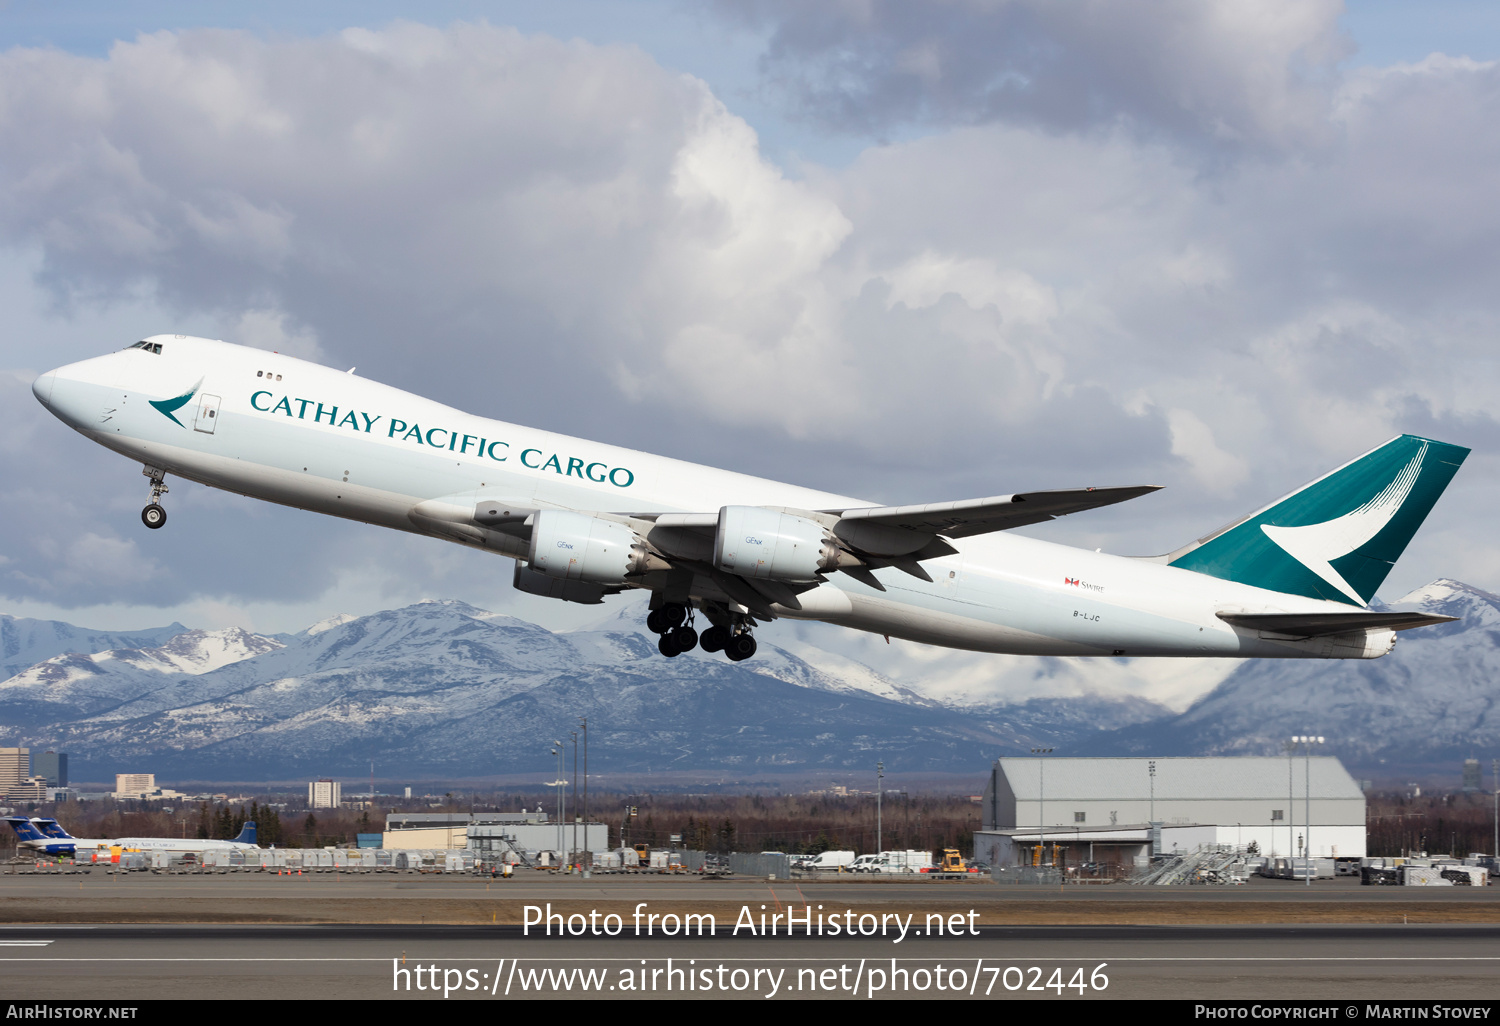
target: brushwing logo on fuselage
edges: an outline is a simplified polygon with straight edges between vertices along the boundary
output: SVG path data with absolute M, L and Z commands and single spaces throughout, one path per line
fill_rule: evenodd
M 149 400 L 149 404 L 181 427 L 187 428 L 174 413 L 190 402 L 201 388 L 204 379 L 200 378 L 198 382 L 182 395 L 169 400 Z
M 1420 474 L 1429 445 L 1424 441 L 1416 454 L 1381 492 L 1351 512 L 1325 522 L 1295 527 L 1284 527 L 1262 524 L 1261 529 L 1270 540 L 1323 580 L 1360 605 L 1365 601 L 1332 564 L 1333 560 L 1349 555 L 1372 541 L 1391 521 L 1409 496 Z

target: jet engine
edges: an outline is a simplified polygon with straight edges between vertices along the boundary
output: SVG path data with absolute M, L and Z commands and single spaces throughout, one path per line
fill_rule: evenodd
M 670 568 L 670 564 L 650 551 L 635 533 L 625 525 L 586 514 L 563 510 L 542 510 L 533 515 L 528 561 L 535 571 L 563 580 L 622 585 L 627 577 Z
M 745 506 L 725 506 L 720 509 L 715 542 L 714 563 L 720 570 L 746 578 L 809 583 L 821 580 L 821 575 L 846 566 L 860 566 L 862 562 L 843 549 L 825 526 L 806 518 L 761 507 Z

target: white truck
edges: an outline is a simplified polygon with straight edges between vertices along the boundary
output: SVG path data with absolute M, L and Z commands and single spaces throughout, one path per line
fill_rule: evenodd
M 848 871 L 855 872 L 893 874 L 916 874 L 932 865 L 931 852 L 919 850 L 893 850 L 861 856 L 848 866 Z
M 802 860 L 798 867 L 805 871 L 829 871 L 844 870 L 856 860 L 856 854 L 852 851 L 839 851 L 829 850 L 821 853 L 815 857 Z

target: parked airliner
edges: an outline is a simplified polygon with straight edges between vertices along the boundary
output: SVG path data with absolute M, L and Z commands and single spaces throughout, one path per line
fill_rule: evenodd
M 1411 435 L 1398 436 L 1277 501 L 1166 555 L 1137 559 L 1024 538 L 1011 530 L 1155 492 L 1150 485 L 1025 492 L 961 501 L 885 506 L 475 416 L 398 389 L 284 355 L 183 335 L 156 335 L 119 351 L 46 372 L 32 386 L 36 397 L 67 426 L 142 465 L 151 493 L 141 518 L 149 529 L 163 527 L 169 475 L 281 504 L 453 541 L 516 559 L 513 584 L 525 592 L 588 604 L 633 587 L 652 593 L 648 621 L 666 657 L 700 646 L 738 661 L 755 654 L 754 626 L 783 617 L 820 620 L 916 642 L 988 652 L 1070 656 L 1380 657 L 1393 647 L 1395 632 L 1452 618 L 1366 608 L 1377 589 L 1467 455 L 1467 448 Z
M 126 837 L 111 839 L 77 838 L 68 833 L 55 819 L 12 816 L 5 818 L 17 835 L 18 847 L 47 854 L 80 857 L 87 853 L 105 851 L 114 848 L 130 851 L 165 851 L 178 854 L 197 853 L 214 850 L 253 849 L 258 847 L 256 824 L 252 821 L 245 823 L 239 835 L 232 840 L 198 839 L 159 837 Z

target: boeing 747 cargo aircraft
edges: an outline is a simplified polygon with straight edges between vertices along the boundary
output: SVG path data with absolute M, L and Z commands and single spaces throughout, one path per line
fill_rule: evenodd
M 930 644 L 988 652 L 1048 655 L 1375 658 L 1391 650 L 1396 632 L 1452 618 L 1368 609 L 1367 604 L 1467 455 L 1467 448 L 1407 434 L 1394 438 L 1278 501 L 1163 556 L 1135 559 L 1029 539 L 1013 529 L 1143 496 L 1150 485 L 1023 492 L 967 500 L 886 506 L 475 416 L 398 389 L 284 355 L 183 335 L 157 335 L 123 350 L 44 373 L 33 392 L 53 414 L 83 435 L 143 465 L 151 493 L 141 519 L 156 530 L 168 519 L 161 501 L 171 475 L 272 502 L 441 538 L 515 559 L 514 586 L 529 593 L 588 604 L 633 587 L 651 592 L 649 624 L 665 657 L 698 647 L 739 661 L 755 654 L 753 628 L 781 617 L 811 619 Z

